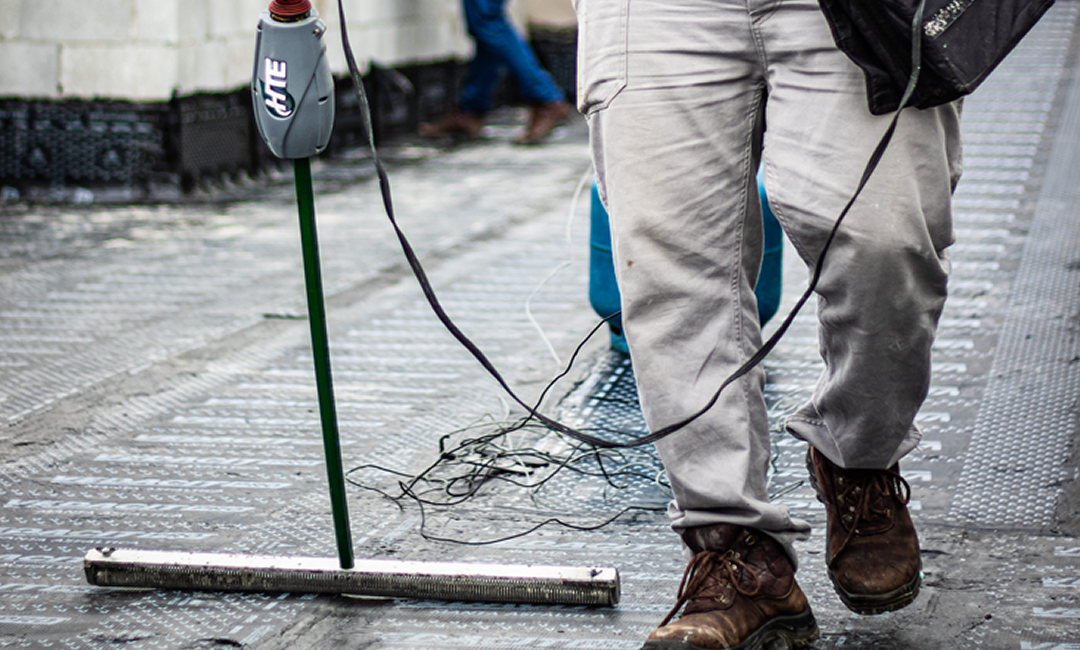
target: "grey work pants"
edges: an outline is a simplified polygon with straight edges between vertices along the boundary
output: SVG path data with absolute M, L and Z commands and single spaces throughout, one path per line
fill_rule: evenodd
M 770 203 L 801 258 L 813 268 L 832 225 L 852 193 L 889 118 L 869 115 L 862 74 L 836 47 L 816 0 L 575 0 L 579 21 L 579 107 L 587 116 L 599 186 L 611 216 L 617 276 L 623 299 L 623 318 L 645 417 L 653 431 L 701 410 L 723 380 L 761 345 L 753 289 L 761 257 L 762 237 L 755 173 L 761 162 Z M 916 446 L 920 435 L 913 421 L 929 387 L 932 340 L 945 299 L 952 231 L 950 201 L 960 171 L 959 104 L 924 110 L 906 109 L 884 158 L 829 249 L 818 289 L 819 346 L 826 365 L 811 400 L 787 421 L 787 429 L 845 468 L 887 468 Z M 760 367 L 727 389 L 709 413 L 657 445 L 675 493 L 670 513 L 675 530 L 724 522 L 756 527 L 787 543 L 808 534 L 809 526 L 768 500 L 765 483 L 771 448 Z

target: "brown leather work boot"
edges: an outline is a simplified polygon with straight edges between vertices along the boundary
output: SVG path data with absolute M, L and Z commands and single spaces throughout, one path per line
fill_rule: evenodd
M 562 122 L 570 115 L 571 109 L 568 103 L 563 101 L 540 104 L 532 107 L 528 123 L 524 133 L 515 142 L 520 145 L 531 145 L 540 143 L 546 137 Z
M 684 574 L 675 606 L 657 629 L 647 639 L 641 650 L 790 650 L 809 646 L 818 636 L 817 624 L 805 596 L 795 581 L 793 565 L 779 542 L 755 530 L 732 525 L 721 524 L 685 530 L 682 535 L 685 542 L 695 554 Z M 672 623 L 674 616 L 685 603 L 683 615 Z
M 811 481 L 827 510 L 827 534 L 826 551 L 829 577 L 844 604 L 855 613 L 871 615 L 897 610 L 909 605 L 917 596 L 922 577 L 919 544 L 907 507 L 910 496 L 910 485 L 900 476 L 897 464 L 887 470 L 848 470 L 840 468 L 811 447 L 808 452 L 807 463 Z
M 462 136 L 469 138 L 475 138 L 479 136 L 483 127 L 483 119 L 481 115 L 456 110 L 435 124 L 423 123 L 419 125 L 419 135 L 431 138 L 449 135 Z

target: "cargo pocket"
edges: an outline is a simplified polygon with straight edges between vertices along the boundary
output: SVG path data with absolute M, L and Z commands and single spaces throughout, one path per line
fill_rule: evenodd
M 627 29 L 629 0 L 575 0 L 579 24 L 577 63 L 577 103 L 580 113 L 587 115 L 605 108 L 627 84 Z

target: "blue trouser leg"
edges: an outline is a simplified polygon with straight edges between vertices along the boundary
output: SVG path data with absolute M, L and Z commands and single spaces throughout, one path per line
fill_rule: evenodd
M 531 49 L 520 34 L 512 27 L 504 12 L 505 0 L 463 0 L 468 33 L 476 40 L 477 49 L 475 58 L 471 64 L 459 106 L 465 112 L 481 113 L 490 109 L 491 93 L 497 78 L 499 65 L 506 65 L 518 80 L 519 90 L 526 101 L 534 103 L 554 102 L 563 100 L 563 94 L 547 72 L 543 70 Z
M 494 50 L 478 40 L 476 46 L 476 52 L 468 67 L 463 91 L 458 101 L 459 109 L 467 113 L 482 114 L 490 111 L 492 93 L 502 66 L 500 57 Z

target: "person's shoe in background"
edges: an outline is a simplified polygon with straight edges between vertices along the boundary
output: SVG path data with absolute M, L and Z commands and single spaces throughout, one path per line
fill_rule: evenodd
M 479 136 L 484 124 L 483 117 L 479 115 L 456 110 L 436 123 L 420 123 L 419 128 L 419 134 L 424 137 L 433 138 L 445 136 L 457 136 L 469 138 L 475 138 Z
M 528 123 L 524 132 L 515 142 L 520 145 L 533 145 L 541 142 L 561 123 L 570 115 L 571 109 L 569 104 L 565 101 L 558 101 L 539 104 L 532 107 Z

